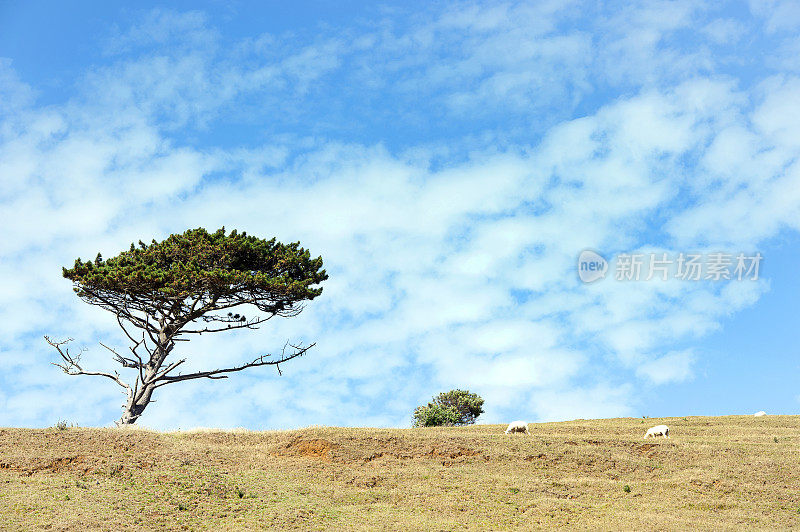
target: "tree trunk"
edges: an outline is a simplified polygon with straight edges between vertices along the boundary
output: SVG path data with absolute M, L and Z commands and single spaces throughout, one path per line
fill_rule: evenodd
M 134 424 L 151 401 L 152 394 L 156 384 L 154 381 L 157 374 L 160 369 L 164 359 L 168 353 L 164 349 L 159 347 L 155 350 L 154 355 L 149 364 L 146 365 L 143 374 L 144 380 L 136 393 L 129 396 L 128 401 L 122 406 L 123 413 L 120 419 L 116 423 L 117 426 L 129 425 Z
M 129 399 L 123 406 L 123 413 L 119 421 L 115 422 L 118 426 L 134 424 L 150 402 L 154 386 L 153 384 L 141 387 L 143 388 Z

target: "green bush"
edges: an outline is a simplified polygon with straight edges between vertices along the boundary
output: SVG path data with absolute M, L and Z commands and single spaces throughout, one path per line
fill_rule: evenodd
M 458 413 L 455 409 L 430 402 L 427 406 L 420 406 L 416 408 L 413 415 L 415 427 L 448 426 L 455 425 L 458 420 Z
M 475 420 L 483 411 L 482 407 L 484 400 L 479 396 L 466 390 L 455 389 L 448 392 L 441 393 L 425 406 L 420 406 L 416 408 L 413 415 L 415 427 L 443 426 L 456 426 L 473 424 Z

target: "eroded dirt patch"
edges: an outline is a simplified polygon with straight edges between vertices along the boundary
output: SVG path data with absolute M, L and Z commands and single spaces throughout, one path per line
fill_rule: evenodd
M 296 438 L 283 446 L 283 448 L 277 451 L 274 455 L 281 456 L 292 456 L 312 458 L 329 461 L 330 459 L 330 451 L 338 446 L 328 440 L 320 439 L 308 439 Z

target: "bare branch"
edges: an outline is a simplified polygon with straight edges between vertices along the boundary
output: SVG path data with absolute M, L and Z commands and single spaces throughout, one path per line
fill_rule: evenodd
M 91 372 L 83 370 L 79 364 L 80 355 L 76 357 L 72 357 L 67 348 L 62 349 L 62 346 L 73 340 L 70 338 L 60 342 L 51 340 L 48 336 L 44 336 L 45 340 L 58 351 L 64 361 L 64 364 L 52 363 L 54 365 L 61 368 L 64 372 L 70 375 L 79 375 L 102 376 L 109 378 L 113 380 L 122 387 L 126 389 L 129 395 L 133 393 L 130 386 L 121 380 L 119 375 L 116 371 L 114 374 L 103 372 Z
M 122 316 L 139 328 L 147 329 L 151 328 L 149 322 L 135 315 L 129 310 L 127 305 L 114 301 L 98 292 L 86 286 L 82 286 L 83 291 L 90 296 L 95 298 L 100 301 L 99 306 L 113 312 L 118 316 Z M 124 295 L 125 300 L 130 299 L 137 301 L 137 299 L 129 295 Z
M 114 355 L 114 360 L 119 363 L 126 368 L 135 368 L 140 369 L 142 364 L 141 363 L 141 358 L 138 362 L 130 358 L 121 356 L 120 354 L 113 349 L 107 346 L 101 342 L 99 342 L 101 346 L 112 352 L 115 356 Z
M 160 382 L 153 387 L 156 388 L 168 384 L 185 380 L 201 378 L 218 379 L 227 378 L 227 375 L 220 375 L 226 373 L 237 372 L 248 368 L 271 365 L 277 366 L 279 364 L 300 356 L 304 354 L 316 344 L 314 343 L 304 347 L 288 344 L 288 341 L 283 350 L 281 357 L 277 359 L 267 359 L 272 355 L 263 355 L 253 360 L 252 362 L 235 367 L 195 373 L 174 376 L 164 375 L 159 378 Z M 285 351 L 287 346 L 292 347 L 295 351 L 287 355 Z M 279 375 L 280 370 L 278 366 Z
M 150 382 L 155 382 L 164 377 L 168 373 L 186 361 L 186 359 L 182 359 L 170 365 L 163 370 L 159 372 L 152 378 Z
M 134 343 L 138 343 L 132 336 L 128 331 L 124 325 L 118 313 L 114 313 L 119 325 L 122 329 L 127 337 Z

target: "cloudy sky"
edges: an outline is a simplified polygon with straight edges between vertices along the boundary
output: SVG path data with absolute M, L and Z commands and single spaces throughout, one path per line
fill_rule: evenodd
M 0 426 L 47 427 L 62 419 L 85 426 L 108 426 L 119 417 L 124 394 L 109 378 L 67 376 L 51 364 L 58 355 L 41 337 L 73 338 L 87 369 L 117 369 L 98 341 L 128 349 L 112 315 L 81 302 L 60 272 L 77 258 L 112 257 L 135 243 L 198 227 L 234 229 L 302 245 L 323 258 L 331 279 L 299 317 L 270 322 L 260 330 L 198 338 L 178 347 L 189 371 L 235 365 L 280 349 L 287 340 L 317 343 L 313 351 L 281 368 L 257 368 L 223 380 L 186 382 L 162 388 L 140 422 L 153 428 L 234 427 L 269 429 L 320 425 L 408 427 L 414 407 L 451 388 L 468 388 L 486 399 L 483 423 L 607 417 L 795 413 L 800 409 L 797 299 L 800 289 L 800 5 L 793 1 L 608 3 L 601 9 L 593 2 L 453 2 L 397 3 L 212 1 L 167 7 L 141 2 L 0 2 Z M 676 268 L 647 280 L 650 255 L 676 261 L 681 253 L 700 255 L 706 268 L 713 252 L 736 257 L 762 255 L 758 278 L 681 279 Z M 610 261 L 607 277 L 587 284 L 578 279 L 578 256 L 589 248 Z M 641 279 L 616 279 L 625 254 L 644 257 Z

